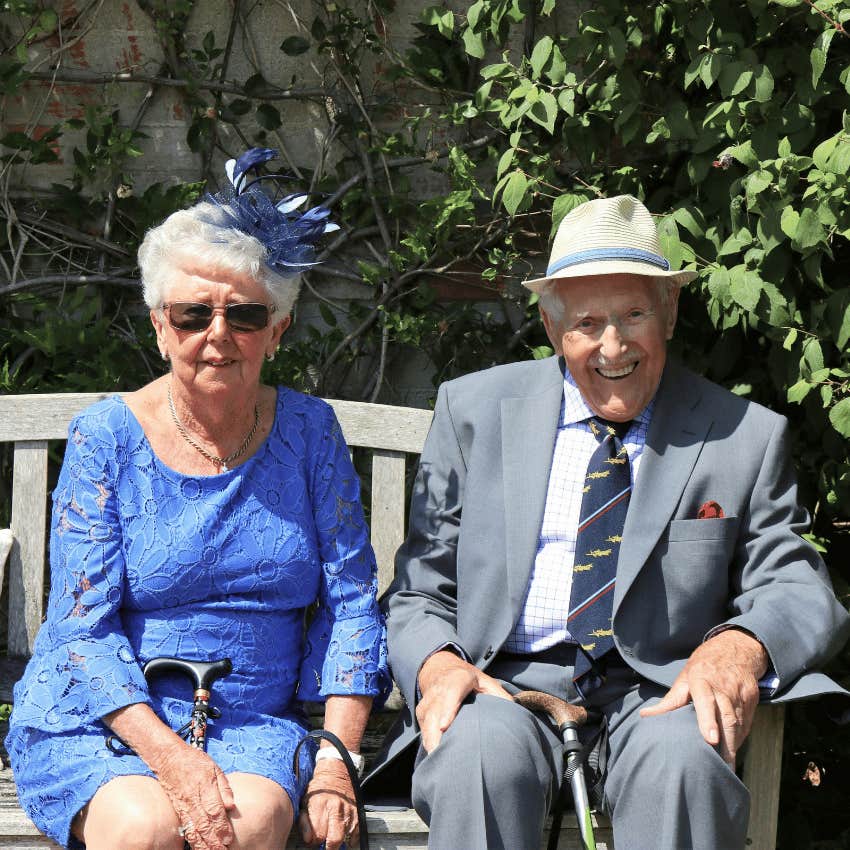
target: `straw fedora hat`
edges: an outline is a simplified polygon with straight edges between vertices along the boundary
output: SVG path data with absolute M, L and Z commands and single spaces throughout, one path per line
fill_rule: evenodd
M 549 281 L 580 277 L 629 273 L 670 280 L 679 285 L 687 283 L 696 277 L 695 271 L 672 271 L 668 260 L 663 256 L 657 230 L 651 214 L 640 201 L 628 194 L 609 198 L 594 199 L 581 204 L 568 213 L 561 222 L 555 237 L 545 277 L 525 281 L 523 285 L 534 292 L 540 292 Z

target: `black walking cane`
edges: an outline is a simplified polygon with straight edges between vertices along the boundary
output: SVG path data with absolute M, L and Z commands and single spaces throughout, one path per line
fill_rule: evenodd
M 584 850 L 596 850 L 590 804 L 582 766 L 585 754 L 578 736 L 578 728 L 586 723 L 589 714 L 584 707 L 570 704 L 552 695 L 538 691 L 522 691 L 513 696 L 513 700 L 529 710 L 547 714 L 558 727 L 565 747 L 565 772 L 564 777 L 568 782 L 572 791 L 573 803 Z M 548 847 L 557 848 L 562 812 L 561 807 L 556 804 Z
M 177 732 L 190 746 L 206 751 L 207 729 L 208 718 L 217 719 L 221 712 L 210 704 L 211 689 L 214 682 L 232 672 L 232 661 L 226 658 L 210 662 L 202 662 L 170 657 L 157 657 L 148 661 L 142 670 L 147 680 L 168 673 L 180 673 L 185 675 L 193 682 L 193 705 L 190 719 Z M 110 735 L 105 743 L 113 752 L 120 753 L 132 750 L 117 735 Z M 189 842 L 184 839 L 184 850 L 191 850 Z M 186 827 L 180 826 L 180 836 L 184 835 Z

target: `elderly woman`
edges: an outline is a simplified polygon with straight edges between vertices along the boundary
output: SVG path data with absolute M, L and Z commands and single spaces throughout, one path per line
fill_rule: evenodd
M 292 769 L 294 748 L 308 729 L 299 701 L 326 700 L 325 725 L 356 755 L 373 698 L 387 687 L 384 628 L 376 603 L 376 569 L 359 500 L 359 484 L 333 411 L 321 400 L 259 382 L 263 359 L 272 359 L 289 322 L 298 284 L 290 275 L 310 263 L 313 243 L 326 228 L 327 209 L 293 213 L 300 198 L 274 205 L 245 173 L 273 153 L 252 151 L 229 171 L 235 188 L 172 216 L 147 234 L 139 252 L 144 291 L 161 356 L 170 362 L 170 372 L 134 393 L 98 402 L 74 419 L 54 500 L 51 543 L 52 584 L 48 612 L 25 675 L 17 687 L 8 744 L 22 805 L 41 830 L 66 847 L 181 850 L 185 838 L 194 850 L 279 849 L 285 844 L 307 783 L 302 826 L 306 840 L 336 848 L 356 830 L 356 811 L 345 766 L 328 751 L 302 747 L 298 780 Z M 222 714 L 209 725 L 207 753 L 190 747 L 174 731 L 190 717 L 192 687 L 178 677 L 146 681 L 141 666 L 154 656 L 233 660 L 233 673 L 215 683 L 212 701 Z M 127 745 L 115 753 L 105 742 L 112 733 Z

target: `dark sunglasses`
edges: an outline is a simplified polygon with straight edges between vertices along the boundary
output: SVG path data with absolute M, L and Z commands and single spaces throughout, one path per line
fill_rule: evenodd
M 162 305 L 171 326 L 179 331 L 197 332 L 205 330 L 211 325 L 215 308 L 210 304 L 190 302 L 173 302 Z M 269 324 L 270 316 L 275 308 L 259 303 L 231 303 L 223 306 L 225 320 L 232 331 L 239 332 L 254 332 L 264 329 Z

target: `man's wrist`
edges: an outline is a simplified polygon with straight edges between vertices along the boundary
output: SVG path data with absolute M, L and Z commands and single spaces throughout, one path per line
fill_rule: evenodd
M 449 667 L 469 664 L 462 649 L 454 644 L 446 644 L 430 654 L 421 665 L 417 678 L 417 691 L 419 697 L 427 689 L 433 679 L 442 675 L 443 671 Z
M 770 667 L 770 657 L 764 645 L 756 635 L 747 629 L 737 625 L 730 624 L 717 627 L 709 632 L 705 638 L 705 642 L 717 638 L 724 638 L 734 641 L 739 650 L 750 655 L 752 660 L 753 675 L 760 680 L 768 671 Z

